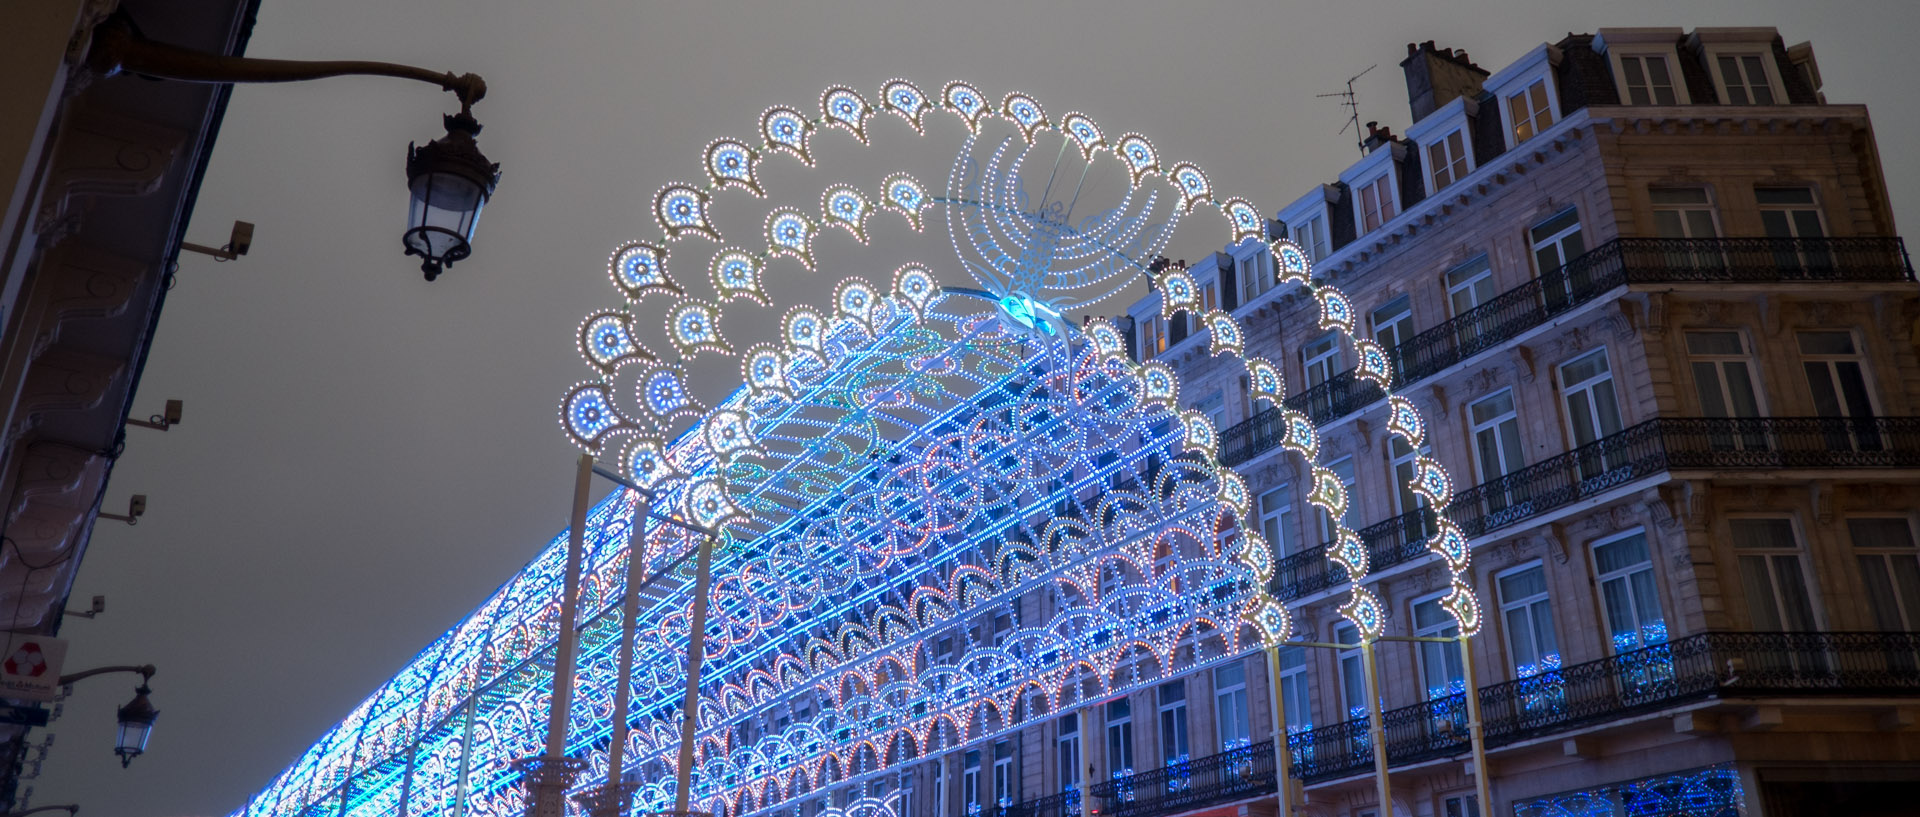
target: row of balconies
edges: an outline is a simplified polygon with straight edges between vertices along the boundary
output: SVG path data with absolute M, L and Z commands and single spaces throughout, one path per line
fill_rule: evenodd
M 1746 697 L 1783 698 L 1829 696 L 1879 698 L 1920 696 L 1920 632 L 1717 633 L 1704 633 L 1477 689 L 1485 746 L 1490 749 L 1695 703 Z M 1161 817 L 1276 793 L 1275 744 L 1270 740 L 1095 784 L 1090 793 L 1104 801 L 1096 811 L 1106 817 Z M 1469 755 L 1471 748 L 1464 691 L 1382 713 L 1382 734 L 1389 766 L 1399 767 Z M 1310 785 L 1373 772 L 1375 738 L 1365 717 L 1290 734 L 1287 739 L 1289 774 Z M 993 817 L 1068 817 L 1082 813 L 1078 791 L 995 808 Z
M 1648 476 L 1677 470 L 1800 469 L 1920 467 L 1920 417 L 1803 417 L 1799 418 L 1657 418 L 1455 494 L 1441 512 L 1471 539 L 1505 528 Z M 1355 531 L 1368 550 L 1373 572 L 1430 555 L 1427 541 L 1435 531 L 1434 510 L 1424 507 Z M 1327 559 L 1324 544 L 1279 558 L 1269 592 L 1282 601 L 1292 601 L 1348 582 L 1345 570 Z
M 1910 281 L 1915 277 L 1901 239 L 1896 237 L 1860 237 L 1852 238 L 1727 238 L 1705 239 L 1618 238 L 1598 246 L 1559 268 L 1429 329 L 1387 351 L 1393 368 L 1390 384 L 1396 390 L 1429 378 L 1627 284 L 1885 282 Z M 1316 425 L 1325 425 L 1386 399 L 1385 390 L 1349 369 L 1221 432 L 1221 462 L 1231 467 L 1275 448 L 1283 435 L 1282 408 L 1306 414 Z

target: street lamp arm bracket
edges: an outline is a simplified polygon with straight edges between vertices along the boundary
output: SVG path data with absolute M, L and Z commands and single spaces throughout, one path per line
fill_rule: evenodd
M 92 67 L 107 75 L 125 72 L 172 80 L 202 83 L 265 83 L 292 82 L 351 75 L 387 76 L 429 83 L 456 94 L 465 110 L 486 95 L 486 82 L 476 74 L 443 73 L 401 64 L 362 60 L 316 61 L 267 59 L 209 54 L 144 38 L 125 14 L 115 14 L 96 28 L 88 60 Z
M 157 671 L 155 665 L 116 665 L 101 667 L 64 675 L 59 678 L 59 683 L 64 686 L 91 677 L 104 674 L 125 672 L 130 673 L 140 673 L 143 677 L 143 684 Z

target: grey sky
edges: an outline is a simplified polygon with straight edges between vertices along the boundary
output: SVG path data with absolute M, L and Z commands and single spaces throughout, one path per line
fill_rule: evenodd
M 647 208 L 662 183 L 699 178 L 700 148 L 722 134 L 752 138 L 760 111 L 774 103 L 813 109 L 827 84 L 847 83 L 872 99 L 883 81 L 902 75 L 929 91 L 963 78 L 996 100 L 1013 89 L 1033 94 L 1053 116 L 1083 110 L 1110 132 L 1144 131 L 1169 161 L 1196 160 L 1222 190 L 1249 197 L 1268 214 L 1337 174 L 1357 157 L 1336 101 L 1315 98 L 1375 62 L 1358 87 L 1362 117 L 1403 129 L 1409 122 L 1399 64 L 1406 42 L 1436 39 L 1495 71 L 1536 44 L 1602 26 L 1776 25 L 1788 42 L 1813 41 L 1830 101 L 1870 104 L 1897 214 L 1906 218 L 1920 193 L 1910 135 L 1919 126 L 1915 3 L 1906 2 L 1293 2 L 947 2 L 735 3 L 265 0 L 250 54 L 286 58 L 395 60 L 487 77 L 481 146 L 505 167 L 504 183 L 481 223 L 474 256 L 429 286 L 399 250 L 405 145 L 435 137 L 452 97 L 410 82 L 363 78 L 235 90 L 189 238 L 218 245 L 236 217 L 259 224 L 252 254 L 235 264 L 184 255 L 138 398 L 142 412 L 184 398 L 185 424 L 163 434 L 133 428 L 107 497 L 111 506 L 140 491 L 152 499 L 140 526 L 99 525 L 73 596 L 108 595 L 110 611 L 95 621 L 69 619 L 70 667 L 153 661 L 159 721 L 148 753 L 123 772 L 111 754 L 113 709 L 130 697 L 129 682 L 88 680 L 66 704 L 33 804 L 78 802 L 93 815 L 214 815 L 232 810 L 439 633 L 469 611 L 564 525 L 573 453 L 554 419 L 561 392 L 587 375 L 571 339 L 583 314 L 616 303 L 603 267 L 618 242 L 655 234 Z M 884 173 L 887 159 L 837 149 L 797 186 L 816 191 L 848 170 Z M 906 132 L 896 121 L 878 132 L 884 150 Z M 836 281 L 846 270 L 783 285 Z

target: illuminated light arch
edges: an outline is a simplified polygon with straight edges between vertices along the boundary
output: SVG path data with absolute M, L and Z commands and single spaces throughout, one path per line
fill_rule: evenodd
M 976 87 L 949 82 L 934 96 L 896 79 L 871 103 L 850 88 L 827 89 L 817 118 L 793 108 L 769 108 L 759 120 L 761 141 L 716 140 L 702 159 L 709 185 L 669 184 L 654 197 L 657 240 L 628 242 L 608 266 L 625 307 L 590 317 L 577 336 L 594 377 L 570 392 L 560 422 L 582 448 L 615 459 L 630 478 L 662 492 L 663 509 L 724 530 L 725 571 L 746 580 L 715 594 L 707 658 L 721 679 L 704 695 L 695 799 L 745 817 L 838 781 L 852 747 L 951 747 L 978 718 L 999 717 L 1039 689 L 1056 709 L 1138 683 L 1141 660 L 1163 675 L 1189 639 L 1200 664 L 1255 641 L 1286 637 L 1286 610 L 1262 589 L 1273 567 L 1259 538 L 1238 527 L 1249 504 L 1245 482 L 1215 461 L 1218 429 L 1177 404 L 1178 376 L 1161 364 L 1126 360 L 1122 335 L 1102 321 L 1077 331 L 1060 316 L 1112 294 L 1111 279 L 1138 274 L 1137 265 L 1098 251 L 1112 239 L 1157 249 L 1182 216 L 1205 207 L 1221 211 L 1234 243 L 1260 236 L 1259 211 L 1244 199 L 1223 197 L 1195 164 L 1169 163 L 1138 133 L 1109 141 L 1089 117 L 1066 113 L 1056 130 L 1035 98 L 1010 93 L 996 109 Z M 516 685 L 551 636 L 560 540 L 413 671 L 416 685 L 438 687 L 416 700 L 395 679 L 249 804 L 247 814 L 295 812 L 353 773 L 362 756 L 413 741 L 437 759 L 456 746 L 475 766 L 472 814 L 515 814 L 520 806 L 505 761 L 538 750 L 539 683 Z M 725 245 L 711 218 L 728 187 L 764 198 L 757 164 L 784 153 L 811 168 L 816 130 L 845 130 L 864 145 L 874 113 L 901 115 L 915 130 L 958 119 L 968 136 L 941 198 L 906 174 L 891 175 L 878 191 L 827 187 L 818 220 L 798 209 L 772 208 L 764 224 L 765 249 Z M 762 281 L 769 262 L 783 256 L 812 267 L 814 237 L 830 226 L 862 238 L 875 209 L 901 214 L 916 231 L 931 208 L 941 207 L 955 248 L 981 292 L 911 264 L 895 273 L 890 291 L 850 279 L 824 304 L 789 307 L 780 342 L 736 350 L 719 332 L 734 303 L 767 303 Z M 1028 151 L 1039 138 L 1061 138 L 1089 162 L 1109 152 L 1131 181 L 1121 206 L 1095 222 L 1074 226 L 1044 210 L 955 206 L 960 194 L 1014 192 Z M 934 636 L 1034 591 L 1077 604 L 1048 622 L 1018 622 L 1011 639 L 1062 645 L 1052 663 L 1015 672 L 964 672 L 935 661 Z M 641 304 L 663 294 L 672 353 L 738 357 L 746 389 L 707 408 L 688 396 L 676 362 L 643 347 L 631 331 Z M 588 524 L 606 535 L 592 558 L 600 598 L 617 598 L 622 578 L 608 568 L 629 530 L 655 570 L 687 552 L 688 537 L 635 518 L 631 501 L 607 501 Z M 1352 302 L 1312 280 L 1303 252 L 1284 241 L 1269 244 L 1286 281 L 1302 285 L 1321 307 L 1320 324 L 1347 336 L 1366 376 L 1387 387 L 1384 353 L 1354 331 Z M 635 690 L 673 690 L 684 665 L 685 610 L 653 609 L 637 646 Z M 1169 297 L 1166 312 L 1192 311 L 1212 336 L 1209 353 L 1241 361 L 1257 398 L 1280 404 L 1279 367 L 1244 354 L 1244 332 L 1232 316 Z M 799 694 L 814 694 L 814 720 L 737 748 L 712 740 L 733 717 L 756 717 Z M 1070 453 L 994 429 L 970 400 L 1003 386 L 1025 422 L 1074 428 Z M 636 701 L 635 765 L 671 773 L 679 717 Z M 720 245 L 706 268 L 717 292 L 710 301 L 689 296 L 669 274 L 670 248 L 696 236 Z M 1317 428 L 1289 412 L 1286 447 L 1311 465 L 1314 506 L 1333 512 L 1347 500 L 1318 459 Z M 1464 582 L 1465 537 L 1441 535 L 1433 541 L 1457 579 L 1448 604 L 1467 633 L 1478 628 L 1478 608 Z M 764 758 L 790 755 L 805 781 L 743 780 L 732 803 L 716 775 L 742 775 L 727 756 Z M 794 615 L 844 597 L 861 599 L 838 610 L 840 625 L 783 648 L 771 634 Z M 916 546 L 977 553 L 985 566 L 941 575 L 897 571 Z M 857 700 L 881 727 L 823 730 L 854 697 L 833 681 L 845 675 L 882 694 Z M 1178 577 L 1156 568 L 1156 530 L 1203 543 Z M 1378 633 L 1382 614 L 1357 569 L 1344 612 L 1370 638 Z M 1390 396 L 1389 430 L 1418 449 L 1426 429 L 1411 403 Z M 1421 459 L 1412 489 L 1440 506 L 1451 488 L 1440 464 Z M 1022 497 L 1065 499 L 1074 515 L 1035 522 Z M 994 118 L 1019 130 L 976 161 L 972 146 Z M 902 454 L 913 454 L 871 491 L 846 481 Z M 1227 580 L 1249 588 L 1221 604 L 1188 597 L 1193 589 Z M 1122 641 L 1155 607 L 1175 610 L 1171 626 Z M 957 716 L 914 717 L 905 704 L 915 695 L 947 704 Z M 1091 564 L 1118 566 L 1135 591 L 1109 593 Z M 605 683 L 583 684 L 578 708 L 599 713 Z M 588 754 L 606 731 L 590 717 L 574 743 Z M 911 588 L 863 591 L 866 578 L 901 575 Z M 845 817 L 883 817 L 887 804 L 859 800 Z M 1055 488 L 1037 480 L 1067 462 L 1074 484 Z M 640 797 L 654 809 L 672 792 L 653 780 Z M 1129 678 L 1110 677 L 1123 649 L 1136 652 Z M 606 645 L 587 645 L 582 664 L 599 673 Z M 488 717 L 461 716 L 462 703 L 485 697 Z M 801 517 L 809 506 L 841 514 L 831 525 Z M 1147 451 L 1169 455 L 1159 474 L 1144 473 Z M 820 564 L 832 543 L 846 544 L 844 563 Z M 1010 444 L 1024 448 L 1004 470 L 997 459 Z M 931 509 L 918 518 L 896 510 L 901 501 Z M 874 388 L 843 389 L 835 378 L 860 378 Z M 1097 463 L 1089 452 L 1122 451 L 1115 463 Z M 670 436 L 670 424 L 688 420 L 694 433 Z M 1165 213 L 1156 234 L 1141 213 Z M 1163 293 L 1192 282 L 1168 276 Z M 959 643 L 952 662 L 979 648 Z

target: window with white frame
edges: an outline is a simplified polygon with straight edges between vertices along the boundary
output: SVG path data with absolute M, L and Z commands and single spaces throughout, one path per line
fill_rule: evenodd
M 1619 432 L 1623 427 L 1606 350 L 1603 346 L 1561 365 L 1558 372 L 1573 445 L 1577 448 Z
M 1076 791 L 1080 783 L 1080 771 L 1082 748 L 1078 717 L 1078 713 L 1066 713 L 1058 719 L 1059 728 L 1056 746 L 1057 779 L 1062 791 Z
M 1372 311 L 1370 315 L 1374 340 L 1393 357 L 1392 351 L 1414 334 L 1409 295 L 1403 294 Z
M 1159 726 L 1163 764 L 1174 764 L 1190 759 L 1190 751 L 1185 680 L 1174 680 L 1160 685 L 1155 689 L 1158 702 Z
M 1107 763 L 1110 777 L 1118 778 L 1133 774 L 1133 725 L 1130 712 L 1130 702 L 1128 698 L 1122 697 L 1108 702 L 1105 706 L 1105 717 L 1107 737 Z
M 1346 511 L 1341 518 L 1341 523 L 1350 529 L 1356 529 L 1359 518 L 1359 499 L 1355 486 L 1356 478 L 1353 456 L 1347 456 L 1328 463 L 1325 467 L 1333 471 L 1345 490 L 1347 497 Z M 1335 539 L 1333 519 L 1322 509 L 1318 514 L 1321 524 L 1321 543 L 1332 543 Z
M 1592 547 L 1597 582 L 1600 587 L 1610 643 L 1616 654 L 1667 641 L 1668 629 L 1663 616 L 1651 560 L 1644 531 L 1635 531 L 1624 535 L 1596 542 Z
M 1516 406 L 1512 389 L 1507 388 L 1472 403 L 1469 408 L 1476 458 L 1482 482 L 1490 481 L 1524 467 L 1524 454 L 1519 437 Z
M 1396 202 L 1392 182 L 1393 174 L 1388 172 L 1359 186 L 1359 197 L 1361 234 L 1369 233 L 1377 229 L 1396 215 Z
M 1312 729 L 1312 699 L 1309 693 L 1305 647 L 1281 647 L 1279 654 L 1281 701 L 1285 710 L 1287 734 L 1294 734 Z
M 1569 207 L 1532 227 L 1530 233 L 1537 273 L 1543 277 L 1561 269 L 1564 265 L 1586 252 L 1577 208 Z
M 1430 191 L 1437 191 L 1471 173 L 1470 157 L 1466 148 L 1463 129 L 1457 129 L 1437 139 L 1427 146 L 1427 159 L 1430 170 Z
M 1338 372 L 1341 361 L 1341 350 L 1340 336 L 1335 332 L 1328 332 L 1302 346 L 1300 351 L 1307 388 L 1311 388 L 1330 379 Z
M 1217 389 L 1191 404 L 1191 408 L 1199 411 L 1207 416 L 1212 422 L 1216 430 L 1226 429 L 1226 407 L 1223 389 Z
M 992 615 L 991 620 L 991 646 L 997 648 L 1002 646 L 1011 635 L 1013 631 L 1013 621 L 1011 613 L 1003 612 Z
M 1012 742 L 1007 740 L 995 742 L 994 749 L 993 786 L 993 800 L 996 805 L 1003 807 L 1012 805 L 1017 795 L 1017 772 L 1015 766 Z
M 1750 350 L 1743 333 L 1731 329 L 1689 331 L 1685 333 L 1691 373 L 1695 382 L 1703 417 L 1757 417 L 1761 413 L 1753 375 Z
M 914 784 L 914 778 L 912 772 L 903 772 L 898 775 L 897 799 L 895 805 L 895 814 L 901 817 L 914 817 L 915 813 Z
M 1866 418 L 1876 416 L 1865 372 L 1865 358 L 1860 352 L 1854 333 L 1847 330 L 1798 331 L 1797 338 L 1804 371 L 1818 416 Z
M 1421 675 L 1427 700 L 1434 700 L 1462 692 L 1465 686 L 1462 656 L 1456 643 L 1423 641 L 1416 643 L 1420 657 Z M 1454 638 L 1459 635 L 1458 622 L 1439 603 L 1447 594 L 1443 593 L 1413 602 L 1412 609 L 1415 636 L 1425 638 Z
M 1552 605 L 1542 563 L 1537 562 L 1504 572 L 1496 578 L 1502 620 L 1515 677 L 1523 678 L 1561 668 L 1561 657 L 1558 650 Z
M 981 753 L 978 749 L 965 752 L 961 784 L 964 813 L 968 815 L 978 815 L 981 811 Z
M 1314 215 L 1299 220 L 1297 224 L 1289 225 L 1291 239 L 1302 248 L 1313 262 L 1318 262 L 1330 254 L 1330 237 L 1324 216 Z
M 1825 236 L 1824 221 L 1812 188 L 1804 186 L 1760 187 L 1754 189 L 1764 232 L 1768 237 L 1783 238 L 1819 238 Z
M 1248 256 L 1237 260 L 1236 270 L 1241 292 L 1240 304 L 1245 305 L 1273 287 L 1275 283 L 1271 255 L 1263 250 L 1257 250 Z
M 1524 89 L 1507 97 L 1506 103 L 1514 144 L 1524 142 L 1552 125 L 1555 120 L 1549 99 L 1547 79 L 1543 77 L 1536 80 Z
M 1479 805 L 1477 794 L 1461 794 L 1444 797 L 1441 812 L 1442 817 L 1480 817 Z
M 1250 745 L 1250 713 L 1244 661 L 1233 659 L 1213 669 L 1215 716 L 1215 722 L 1222 752 Z
M 1333 633 L 1333 643 L 1354 645 L 1354 649 L 1338 651 L 1337 657 L 1342 699 L 1346 707 L 1348 719 L 1363 718 L 1367 716 L 1366 684 L 1364 658 L 1359 647 L 1360 641 L 1357 629 L 1351 623 L 1341 622 L 1335 626 Z
M 1396 499 L 1396 513 L 1405 514 L 1428 505 L 1425 497 L 1413 491 L 1411 487 L 1416 474 L 1417 460 L 1422 457 L 1431 457 L 1432 449 L 1430 443 L 1425 443 L 1417 450 L 1396 435 L 1390 435 L 1389 451 L 1392 477 Z
M 1152 358 L 1165 351 L 1167 347 L 1167 339 L 1163 324 L 1158 314 L 1139 320 L 1139 344 L 1140 356 L 1143 361 Z
M 1494 283 L 1487 256 L 1483 254 L 1448 271 L 1444 277 L 1452 315 L 1457 317 L 1491 300 L 1495 294 Z
M 1298 551 L 1293 505 L 1294 498 L 1290 484 L 1281 484 L 1261 494 L 1258 500 L 1261 532 L 1271 547 L 1276 559 Z
M 1720 81 L 1724 103 L 1732 105 L 1776 105 L 1776 96 L 1770 70 L 1766 63 L 1772 56 L 1756 50 L 1752 52 L 1720 52 L 1715 55 L 1716 78 Z
M 1679 104 L 1673 70 L 1665 54 L 1647 53 L 1643 54 L 1622 54 L 1617 57 L 1620 68 L 1622 84 L 1625 90 L 1623 101 L 1630 105 L 1653 105 L 1670 106 Z
M 1197 313 L 1189 312 L 1188 317 L 1191 329 L 1189 334 L 1197 333 L 1201 329 L 1204 316 L 1211 311 L 1219 309 L 1221 304 L 1219 282 L 1217 278 L 1211 278 L 1199 286 L 1200 308 Z
M 1847 520 L 1847 527 L 1869 603 L 1879 630 L 1892 632 L 1920 632 L 1920 550 L 1917 546 L 1911 519 L 1906 517 L 1852 517 Z
M 1783 516 L 1728 519 L 1729 534 L 1736 553 L 1753 631 L 1769 632 L 1790 631 L 1811 631 L 1817 629 L 1814 611 L 1810 598 L 1799 540 L 1792 520 Z
M 1718 236 L 1716 213 L 1710 192 L 1705 186 L 1650 188 L 1649 194 L 1653 210 L 1655 234 L 1663 238 L 1713 238 Z

